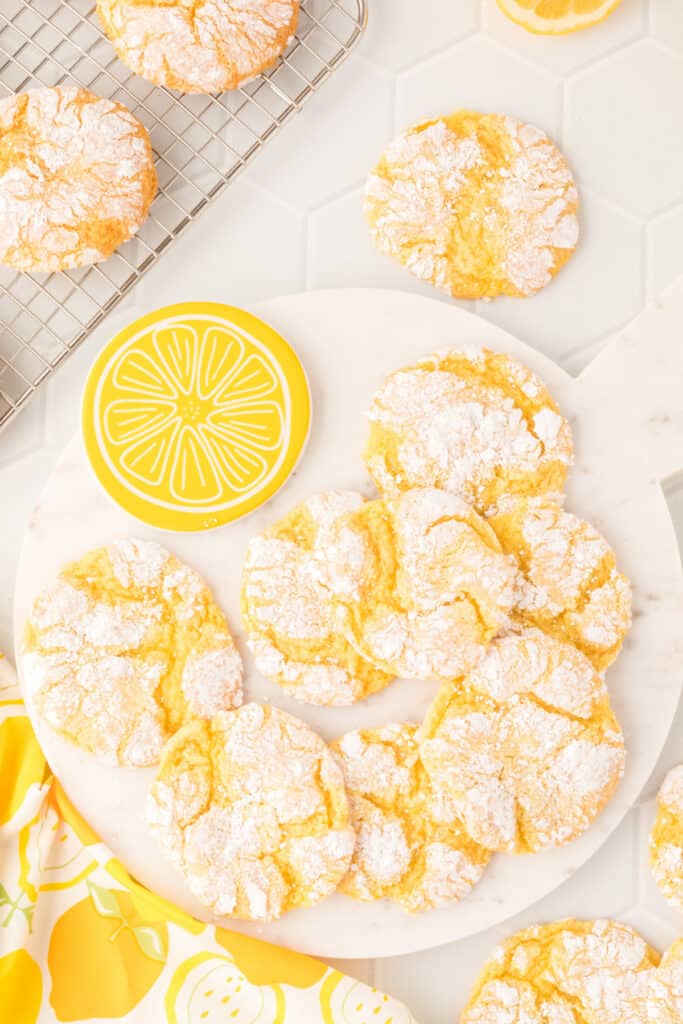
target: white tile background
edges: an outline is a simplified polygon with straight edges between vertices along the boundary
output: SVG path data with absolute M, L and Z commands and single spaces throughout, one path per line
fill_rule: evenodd
M 577 175 L 582 199 L 582 240 L 576 256 L 552 285 L 535 298 L 468 305 L 544 351 L 573 372 L 579 371 L 610 336 L 683 269 L 683 3 L 679 0 L 628 0 L 600 27 L 565 38 L 532 37 L 506 19 L 490 0 L 370 0 L 370 25 L 359 50 L 293 123 L 163 259 L 103 329 L 90 339 L 0 438 L 0 647 L 10 652 L 13 578 L 22 534 L 42 486 L 62 446 L 77 426 L 79 392 L 88 366 L 112 327 L 167 302 L 203 298 L 249 305 L 269 296 L 311 288 L 346 286 L 387 286 L 429 292 L 372 249 L 360 212 L 363 177 L 391 135 L 411 121 L 462 106 L 507 112 L 539 124 L 562 145 Z M 554 895 L 503 928 L 438 950 L 374 963 L 353 962 L 344 967 L 407 1000 L 421 1024 L 452 1024 L 481 963 L 499 937 L 522 924 L 563 915 L 614 915 L 633 921 L 661 948 L 683 932 L 683 918 L 668 909 L 650 881 L 645 862 L 645 841 L 653 811 L 652 797 L 665 770 L 683 757 L 683 715 L 679 715 L 659 768 L 638 806 L 597 856 Z M 683 542 L 683 478 L 669 486 L 670 507 Z

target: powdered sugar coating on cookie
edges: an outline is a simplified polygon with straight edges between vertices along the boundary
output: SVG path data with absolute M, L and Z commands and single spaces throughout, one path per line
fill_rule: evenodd
M 331 746 L 341 764 L 351 804 L 352 819 L 357 835 L 354 857 L 349 872 L 341 884 L 342 891 L 360 900 L 393 899 L 407 912 L 416 913 L 458 901 L 480 880 L 490 854 L 472 841 L 458 820 L 443 813 L 442 804 L 432 789 L 419 757 L 415 725 L 393 724 L 372 730 L 360 730 L 346 734 Z
M 437 487 L 460 496 L 486 514 L 504 494 L 528 495 L 561 492 L 573 455 L 572 431 L 540 379 L 528 369 L 506 355 L 472 347 L 440 351 L 390 375 L 373 397 L 368 414 L 370 429 L 364 455 L 365 463 L 380 492 L 386 496 L 415 487 Z
M 623 773 L 625 756 L 623 735 L 610 706 L 604 681 L 581 652 L 534 629 L 512 631 L 495 639 L 481 662 L 467 675 L 443 686 L 426 715 L 420 734 L 420 753 L 435 790 L 442 793 L 453 814 L 461 816 L 470 835 L 487 849 L 515 852 L 535 852 L 567 843 L 587 829 L 608 801 Z
M 27 699 L 51 726 L 104 761 L 134 768 L 157 763 L 163 743 L 186 721 L 194 717 L 210 718 L 220 711 L 238 706 L 242 700 L 242 664 L 226 623 L 201 577 L 154 542 L 123 539 L 91 552 L 69 566 L 36 599 L 26 629 L 21 664 Z
M 209 722 L 195 721 L 182 728 L 165 747 L 158 776 L 150 791 L 147 808 L 148 822 L 166 857 L 179 869 L 192 893 L 217 915 L 250 920 L 273 920 L 294 907 L 316 904 L 334 891 L 349 867 L 355 840 L 341 771 L 323 740 L 304 723 L 274 707 L 250 703 L 231 713 L 221 713 Z
M 617 570 L 615 554 L 607 542 L 592 525 L 565 510 L 550 498 L 543 496 L 527 499 L 501 499 L 495 512 L 489 520 L 505 551 L 514 556 L 520 566 L 526 581 L 517 609 L 522 617 L 560 639 L 574 644 L 600 669 L 604 669 L 615 660 L 631 624 L 631 589 L 628 579 Z
M 658 794 L 658 815 L 650 835 L 650 865 L 653 876 L 663 895 L 671 905 L 683 912 L 683 764 L 670 770 L 663 783 Z
M 339 628 L 362 656 L 390 673 L 407 678 L 448 680 L 472 667 L 482 657 L 491 638 L 506 624 L 516 598 L 517 572 L 507 557 L 503 554 L 491 528 L 470 506 L 454 495 L 432 489 L 417 489 L 390 500 L 369 502 L 335 522 L 328 558 L 328 588 L 335 599 Z
M 459 298 L 491 298 L 499 295 L 528 296 L 546 286 L 571 255 L 578 241 L 578 196 L 571 172 L 562 154 L 541 130 L 510 117 L 462 111 L 406 130 L 391 142 L 366 181 L 365 211 L 375 245 L 416 276 Z
M 683 938 L 677 940 L 664 955 L 658 969 L 653 972 L 648 993 L 647 1014 L 647 1024 L 679 1024 L 683 1019 Z
M 0 261 L 21 271 L 54 272 L 87 265 L 105 259 L 140 228 L 158 187 L 147 129 L 121 104 L 69 85 L 52 88 L 38 88 L 0 100 Z
M 629 926 L 609 920 L 584 921 L 565 920 L 524 930 L 513 936 L 496 949 L 481 974 L 461 1019 L 461 1024 L 574 1024 L 647 1024 L 650 988 L 657 973 L 659 955 Z
M 250 541 L 243 570 L 242 589 L 242 621 L 259 671 L 280 685 L 289 694 L 304 702 L 320 705 L 348 705 L 387 685 L 392 677 L 361 657 L 337 631 L 332 603 L 326 581 L 329 571 L 329 546 L 334 524 L 339 517 L 361 508 L 364 499 L 357 492 L 329 491 L 311 497 L 266 531 Z
M 159 85 L 189 93 L 217 93 L 236 88 L 274 63 L 292 39 L 298 18 L 300 0 L 143 0 L 98 0 L 97 10 L 105 30 L 114 45 L 121 60 L 137 74 Z

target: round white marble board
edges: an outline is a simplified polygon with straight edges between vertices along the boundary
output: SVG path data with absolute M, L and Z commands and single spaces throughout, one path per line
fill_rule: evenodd
M 330 958 L 369 958 L 405 954 L 460 939 L 501 922 L 545 896 L 573 874 L 599 848 L 634 803 L 654 767 L 678 704 L 682 682 L 677 651 L 683 584 L 675 536 L 661 488 L 648 469 L 647 436 L 630 437 L 639 427 L 620 398 L 609 358 L 601 358 L 598 372 L 573 380 L 554 363 L 495 326 L 451 304 L 399 292 L 341 289 L 284 297 L 254 308 L 297 349 L 310 378 L 314 405 L 312 432 L 307 450 L 292 478 L 266 506 L 235 524 L 206 534 L 163 534 L 137 522 L 107 499 L 90 473 L 78 435 L 68 444 L 33 514 L 21 554 L 15 603 L 17 651 L 27 613 L 36 593 L 67 562 L 88 549 L 118 537 L 137 536 L 158 539 L 205 576 L 226 613 L 245 660 L 247 699 L 271 701 L 306 720 L 330 740 L 347 730 L 397 720 L 419 721 L 436 688 L 432 683 L 398 681 L 369 700 L 345 709 L 318 709 L 289 699 L 256 672 L 240 631 L 239 604 L 240 569 L 248 540 L 312 492 L 328 488 L 352 488 L 374 494 L 360 457 L 366 431 L 364 414 L 372 393 L 388 372 L 438 348 L 464 343 L 485 345 L 517 356 L 540 374 L 573 423 L 578 458 L 568 486 L 568 507 L 593 520 L 616 548 L 621 568 L 633 579 L 635 593 L 634 627 L 620 658 L 607 675 L 615 709 L 625 731 L 629 753 L 626 775 L 610 805 L 582 838 L 560 849 L 531 857 L 495 855 L 481 883 L 458 905 L 417 916 L 406 915 L 389 902 L 360 903 L 338 893 L 317 907 L 295 911 L 272 923 L 257 925 L 223 920 L 222 924 L 307 953 Z M 33 723 L 48 760 L 76 806 L 131 873 L 144 884 L 200 918 L 209 919 L 171 866 L 165 863 L 144 822 L 145 794 L 154 772 L 108 768 L 60 737 L 33 713 Z M 631 457 L 633 444 L 638 444 L 638 476 Z

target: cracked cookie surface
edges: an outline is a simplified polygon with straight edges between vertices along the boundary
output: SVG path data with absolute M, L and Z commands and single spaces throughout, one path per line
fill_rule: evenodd
M 616 658 L 631 624 L 631 589 L 628 579 L 618 571 L 614 552 L 606 541 L 592 525 L 565 510 L 552 499 L 544 496 L 519 500 L 503 498 L 494 514 L 488 518 L 505 552 L 514 556 L 528 585 L 523 589 L 517 611 L 523 619 L 550 634 L 577 647 L 601 670 L 607 668 Z
M 258 670 L 298 700 L 319 705 L 347 705 L 364 698 L 387 685 L 393 677 L 362 657 L 337 630 L 332 602 L 325 580 L 329 567 L 329 543 L 334 524 L 341 516 L 361 508 L 364 500 L 359 493 L 342 491 L 329 491 L 311 497 L 249 543 L 242 576 L 242 620 Z
M 671 905 L 683 912 L 683 765 L 679 765 L 670 771 L 663 782 L 658 795 L 658 814 L 650 836 L 649 848 L 650 854 L 650 865 L 653 876 L 663 895 Z
M 578 195 L 570 169 L 560 151 L 540 129 L 508 116 L 461 111 L 409 128 L 392 141 L 367 179 L 364 207 L 374 244 L 415 276 L 456 297 L 471 299 L 530 295 L 547 285 L 572 255 L 578 240 Z
M 517 572 L 503 552 L 490 526 L 459 497 L 432 489 L 416 489 L 392 499 L 370 501 L 335 521 L 328 550 L 328 586 L 334 597 L 338 626 L 360 654 L 388 673 L 410 679 L 451 679 L 479 661 L 492 637 L 505 625 L 516 598 Z
M 143 125 L 121 104 L 69 85 L 52 88 L 38 88 L 0 100 L 0 261 L 22 272 L 55 272 L 84 266 L 106 259 L 140 228 L 158 187 L 149 137 Z
M 236 88 L 273 64 L 287 46 L 295 31 L 299 12 L 299 0 L 98 0 L 97 9 L 101 22 L 120 59 L 137 74 L 159 85 L 186 93 L 217 93 Z
M 65 568 L 36 599 L 25 629 L 22 669 L 28 700 L 52 727 L 105 762 L 138 768 L 157 763 L 164 741 L 192 717 L 209 718 L 220 711 L 238 706 L 242 700 L 242 664 L 224 617 L 200 575 L 154 542 L 124 539 L 95 550 Z
M 414 913 L 453 903 L 463 898 L 480 879 L 491 855 L 469 837 L 460 821 L 444 811 L 438 796 L 433 790 L 420 760 L 416 738 L 417 727 L 409 724 L 392 724 L 383 727 L 346 733 L 331 746 L 341 764 L 351 805 L 352 820 L 357 836 L 352 866 L 340 886 L 342 891 L 358 899 L 369 901 L 387 898 L 395 901 L 407 912 Z
M 364 455 L 365 464 L 381 494 L 389 498 L 409 488 L 436 487 L 460 496 L 486 514 L 503 495 L 561 494 L 567 471 L 573 460 L 573 445 L 570 427 L 542 382 L 532 371 L 507 355 L 473 347 L 439 351 L 391 374 L 374 395 L 368 413 L 370 427 Z
M 513 852 L 535 852 L 565 844 L 585 831 L 607 803 L 624 771 L 624 738 L 612 710 L 603 678 L 580 651 L 533 628 L 510 632 L 493 640 L 483 660 L 467 675 L 443 686 L 428 711 L 420 733 L 420 754 L 433 786 L 463 821 L 469 834 L 486 849 Z
M 461 1024 L 618 1024 L 654 1024 L 648 1014 L 648 1003 L 660 956 L 629 926 L 609 920 L 564 920 L 527 929 L 513 936 L 496 949 L 481 974 L 461 1019 Z
M 221 713 L 209 722 L 195 721 L 182 728 L 165 747 L 158 776 L 149 793 L 147 821 L 168 860 L 180 871 L 192 893 L 215 913 L 246 920 L 273 920 L 292 908 L 316 904 L 334 891 L 349 867 L 355 840 L 342 773 L 326 743 L 304 723 L 276 708 L 249 703 L 233 712 Z

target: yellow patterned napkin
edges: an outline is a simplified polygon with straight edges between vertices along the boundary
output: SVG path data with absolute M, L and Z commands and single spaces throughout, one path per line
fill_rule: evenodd
M 52 1024 L 56 1021 L 124 1020 L 132 1024 L 416 1024 L 403 1004 L 310 958 L 197 921 L 135 882 L 74 809 L 47 765 L 33 733 L 10 665 L 0 656 L 0 1023 L 5 1024 Z

